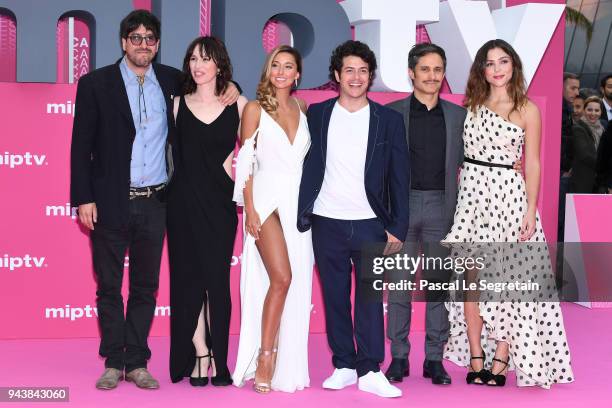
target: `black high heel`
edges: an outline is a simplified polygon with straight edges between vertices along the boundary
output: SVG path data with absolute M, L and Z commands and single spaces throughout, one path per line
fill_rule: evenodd
M 202 387 L 207 385 L 209 381 L 208 374 L 206 371 L 205 376 L 202 376 L 201 367 L 201 360 L 204 358 L 208 357 L 209 359 L 209 368 L 210 366 L 210 358 L 211 356 L 209 352 L 209 354 L 202 356 L 196 356 L 196 363 L 198 366 L 198 377 L 192 377 L 191 375 L 189 380 L 191 385 L 195 387 Z
M 505 371 L 509 365 L 510 357 L 509 355 L 507 361 L 504 361 L 493 357 L 493 361 L 496 361 L 500 363 L 504 364 L 504 368 L 497 374 L 495 374 L 491 373 L 491 376 L 487 382 L 487 385 L 492 386 L 498 386 L 502 387 L 505 385 L 506 381 L 506 375 L 502 375 L 501 373 Z M 493 381 L 493 383 L 490 382 Z
M 211 377 L 210 381 L 213 386 L 227 386 L 233 383 L 232 377 L 226 367 L 220 373 L 219 367 L 216 367 L 217 375 Z M 210 360 L 212 360 L 214 360 L 214 356 L 210 352 Z M 211 361 L 210 365 L 212 368 L 212 361 Z
M 473 371 L 467 373 L 466 380 L 467 384 L 483 385 L 487 383 L 491 378 L 491 372 L 484 368 L 485 356 L 484 350 L 482 350 L 482 356 L 471 356 L 470 359 L 470 367 Z M 471 361 L 477 359 L 483 359 L 483 368 L 479 371 L 475 371 L 471 363 Z M 478 379 L 482 382 L 476 382 L 475 379 Z

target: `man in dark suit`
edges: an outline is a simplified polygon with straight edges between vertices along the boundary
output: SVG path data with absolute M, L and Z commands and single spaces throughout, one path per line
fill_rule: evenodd
M 411 179 L 410 194 L 410 223 L 404 248 L 409 256 L 416 257 L 421 249 L 428 256 L 446 256 L 447 252 L 439 244 L 452 226 L 457 199 L 457 180 L 458 170 L 463 161 L 463 128 L 466 112 L 464 108 L 439 98 L 439 94 L 446 70 L 446 58 L 444 50 L 435 44 L 418 44 L 412 48 L 408 56 L 409 74 L 414 90 L 410 96 L 387 105 L 404 116 L 405 136 L 409 146 Z M 411 319 L 411 291 L 388 291 L 387 335 L 391 342 L 392 361 L 386 373 L 387 378 L 392 382 L 401 382 L 409 373 L 408 357 L 410 349 L 409 335 Z M 451 384 L 451 379 L 442 365 L 443 350 L 449 333 L 448 313 L 444 305 L 445 293 L 427 293 L 425 356 L 423 375 L 431 379 L 434 384 Z M 442 271 L 423 271 L 423 277 L 429 281 L 448 281 L 450 275 Z M 392 281 L 415 280 L 414 271 L 405 270 L 393 271 Z
M 560 175 L 558 217 L 558 233 L 557 240 L 563 242 L 564 231 L 565 209 L 566 195 L 569 191 L 569 183 L 571 175 L 571 168 L 573 161 L 573 127 L 574 123 L 573 116 L 573 103 L 580 91 L 580 80 L 577 74 L 565 72 L 563 76 L 562 111 L 561 144 Z M 561 261 L 563 258 L 560 250 L 557 258 L 558 268 L 562 267 Z
M 384 322 L 382 302 L 364 299 L 363 290 L 366 283 L 360 274 L 362 245 L 369 242 L 387 242 L 400 244 L 408 229 L 409 160 L 402 115 L 367 99 L 367 92 L 376 71 L 376 60 L 373 52 L 362 42 L 348 41 L 336 48 L 331 58 L 330 78 L 340 85 L 339 97 L 309 106 L 308 121 L 312 142 L 309 154 L 305 161 L 299 195 L 298 229 L 303 232 L 312 227 L 313 250 L 321 279 L 324 298 L 328 341 L 333 353 L 334 374 L 322 383 L 325 389 L 341 389 L 359 381 L 358 389 L 384 397 L 400 397 L 402 391 L 390 384 L 380 371 L 379 364 L 384 360 Z M 357 272 L 354 315 L 355 327 L 351 318 L 351 260 Z
M 602 101 L 601 106 L 602 110 L 601 121 L 604 128 L 607 128 L 609 122 L 612 121 L 612 74 L 607 74 L 601 79 L 600 84 L 600 89 L 602 96 Z
M 147 340 L 154 313 L 166 216 L 164 192 L 172 171 L 168 135 L 172 128 L 172 98 L 179 93 L 181 73 L 177 69 L 152 62 L 159 48 L 160 21 L 147 10 L 135 10 L 123 19 L 120 26 L 120 34 L 124 57 L 115 64 L 98 69 L 82 77 L 78 83 L 71 152 L 71 203 L 78 208 L 80 222 L 90 230 L 94 270 L 97 282 L 97 306 L 101 336 L 100 355 L 105 358 L 105 371 L 96 384 L 97 389 L 113 389 L 124 377 L 141 388 L 156 389 L 160 385 L 146 369 L 151 354 Z M 129 275 L 130 281 L 126 315 L 121 292 L 125 253 L 128 249 L 130 258 Z

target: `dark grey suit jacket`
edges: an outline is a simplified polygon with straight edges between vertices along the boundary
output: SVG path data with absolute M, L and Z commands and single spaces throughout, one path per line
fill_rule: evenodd
M 574 124 L 572 131 L 573 143 L 574 159 L 572 163 L 572 171 L 569 182 L 569 193 L 588 194 L 596 192 L 596 183 L 597 151 L 595 144 L 595 137 L 584 121 L 581 120 Z
M 463 129 L 467 111 L 462 107 L 447 101 L 440 99 L 439 101 L 443 112 L 446 130 L 446 158 L 445 167 L 446 171 L 445 180 L 445 218 L 449 230 L 452 225 L 457 201 L 458 169 L 462 165 L 464 156 L 463 137 Z M 391 103 L 386 105 L 402 114 L 404 118 L 406 138 L 409 146 L 410 102 L 412 95 L 408 97 Z

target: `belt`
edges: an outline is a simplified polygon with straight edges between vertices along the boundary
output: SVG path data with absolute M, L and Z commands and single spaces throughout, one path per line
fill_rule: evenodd
M 162 183 L 157 185 L 144 187 L 130 187 L 129 194 L 129 199 L 131 200 L 137 198 L 147 198 L 151 197 L 154 193 L 158 192 L 165 188 L 166 183 Z
M 500 164 L 481 161 L 473 159 L 466 157 L 464 157 L 464 161 L 472 164 L 489 167 L 496 167 L 508 169 L 514 169 L 513 165 Z

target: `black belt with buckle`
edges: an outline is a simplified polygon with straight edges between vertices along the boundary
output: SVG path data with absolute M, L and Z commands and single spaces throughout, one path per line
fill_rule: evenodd
M 160 191 L 164 189 L 167 183 L 163 183 L 158 185 L 143 187 L 130 187 L 129 194 L 129 198 L 130 200 L 138 198 L 148 198 Z
M 500 168 L 513 169 L 513 166 L 511 165 L 502 164 L 486 162 L 473 159 L 466 157 L 464 157 L 464 161 L 472 164 L 489 167 L 496 167 Z

